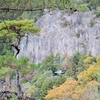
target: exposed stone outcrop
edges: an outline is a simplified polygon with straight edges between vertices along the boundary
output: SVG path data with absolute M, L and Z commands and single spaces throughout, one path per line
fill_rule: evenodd
M 29 34 L 26 34 L 26 35 L 22 41 L 20 46 L 20 50 L 21 48 L 19 55 L 16 57 L 19 57 L 23 55 L 28 56 L 30 59 L 30 61 L 38 63 L 42 61 L 49 55 L 53 52 L 55 54 L 59 52 L 60 53 L 63 55 L 67 54 L 68 55 L 72 55 L 74 51 L 78 50 L 78 51 L 82 52 L 86 52 L 88 55 L 90 51 L 92 55 L 96 56 L 100 56 L 100 19 L 96 17 L 97 16 L 92 13 L 94 12 L 77 12 L 73 14 L 69 14 L 65 12 L 60 11 L 56 11 L 51 14 L 48 13 L 41 18 L 41 19 L 36 22 L 37 26 L 41 28 L 40 37 L 36 36 L 33 36 Z

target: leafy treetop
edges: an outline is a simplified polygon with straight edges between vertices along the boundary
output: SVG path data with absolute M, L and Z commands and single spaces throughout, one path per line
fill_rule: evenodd
M 34 20 L 22 20 L 16 21 L 18 20 L 9 21 L 11 20 L 5 20 L 7 21 L 2 21 L 4 22 L 0 23 L 0 37 L 4 37 L 8 39 L 8 42 L 6 43 L 8 43 L 15 48 L 17 52 L 16 51 L 15 57 L 16 57 L 20 50 L 19 47 L 22 37 L 24 37 L 26 32 L 28 31 L 33 32 L 35 32 L 34 35 L 35 33 L 40 31 L 41 30 L 32 24 L 34 24 Z M 15 39 L 17 41 L 15 43 L 11 43 L 14 42 L 11 40 Z
M 9 71 L 11 72 L 11 70 L 18 70 L 24 74 L 28 73 L 32 73 L 34 69 L 35 70 L 37 68 L 36 64 L 32 63 L 29 63 L 29 59 L 25 57 L 21 57 L 20 59 L 16 59 L 13 55 L 13 53 L 9 52 L 8 51 L 5 55 L 1 56 L 0 57 L 0 69 L 5 69 L 5 71 L 1 73 L 5 73 Z
M 6 35 L 7 38 L 18 37 L 18 35 L 23 35 L 24 32 L 29 31 L 36 32 L 40 30 L 39 28 L 35 27 L 33 27 L 34 20 L 22 20 L 16 21 L 18 20 L 9 21 L 11 20 L 5 20 L 7 21 L 3 21 L 0 25 L 0 35 L 1 37 L 5 37 Z

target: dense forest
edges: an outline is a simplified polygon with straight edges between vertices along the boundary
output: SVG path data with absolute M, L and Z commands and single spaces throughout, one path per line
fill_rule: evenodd
M 66 55 L 62 55 L 58 52 L 57 54 L 51 53 L 45 60 L 40 63 L 36 64 L 35 62 L 31 62 L 28 57 L 22 56 L 19 60 L 17 57 L 20 51 L 20 47 L 19 47 L 22 40 L 27 34 L 27 33 L 31 32 L 32 35 L 41 36 L 39 32 L 41 31 L 41 28 L 40 28 L 35 24 L 37 20 L 41 17 L 46 13 L 50 13 L 52 11 L 64 11 L 70 15 L 75 13 L 76 12 L 87 12 L 92 11 L 99 19 L 100 15 L 100 0 L 0 0 L 0 100 L 100 100 L 100 57 L 95 57 L 91 54 L 91 50 L 88 55 L 84 52 L 75 51 L 72 56 Z M 94 23 L 92 20 L 91 23 L 91 27 L 92 27 Z M 78 35 L 77 33 L 77 37 L 79 37 Z

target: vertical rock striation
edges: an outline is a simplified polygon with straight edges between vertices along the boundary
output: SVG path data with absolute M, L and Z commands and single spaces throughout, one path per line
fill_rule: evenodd
M 92 12 L 78 12 L 69 15 L 68 13 L 60 11 L 56 11 L 51 14 L 48 13 L 46 14 L 40 19 L 36 22 L 37 26 L 41 28 L 40 37 L 36 36 L 32 36 L 31 34 L 26 34 L 26 35 L 23 39 L 20 46 L 20 52 L 18 56 L 17 56 L 18 58 L 22 56 L 22 55 L 26 56 L 30 58 L 30 61 L 38 63 L 42 61 L 49 55 L 53 52 L 54 54 L 59 53 L 62 55 L 66 55 L 65 54 L 69 55 L 69 56 L 73 54 L 73 52 L 77 50 L 80 52 L 86 52 L 86 54 L 89 54 L 91 52 L 92 55 L 96 56 L 100 56 L 100 19 L 95 16 Z

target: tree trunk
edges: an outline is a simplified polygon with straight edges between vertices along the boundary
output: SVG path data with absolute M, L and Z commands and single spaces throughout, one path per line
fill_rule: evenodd
M 20 82 L 19 76 L 19 72 L 20 71 L 16 70 L 16 83 L 18 91 L 17 94 L 18 92 L 18 98 L 22 98 L 22 92 Z
M 4 81 L 3 85 L 3 89 L 1 90 L 6 91 L 6 81 Z

